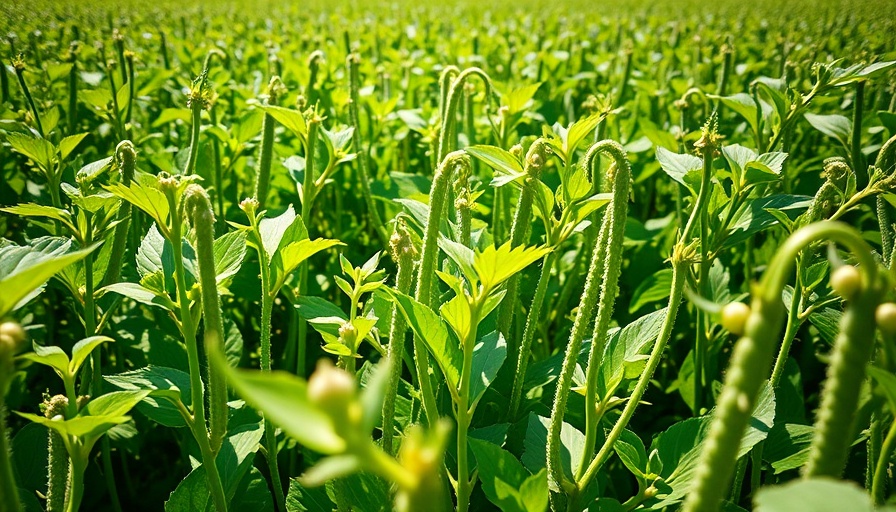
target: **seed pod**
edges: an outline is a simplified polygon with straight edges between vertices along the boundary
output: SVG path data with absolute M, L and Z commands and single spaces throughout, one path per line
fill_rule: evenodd
M 196 184 L 190 184 L 184 192 L 184 207 L 196 235 L 196 253 L 198 264 L 203 319 L 204 343 L 206 354 L 223 351 L 224 331 L 220 300 L 217 289 L 217 279 L 214 255 L 214 216 L 210 200 L 204 188 Z M 227 432 L 228 413 L 227 400 L 227 389 L 225 377 L 215 365 L 211 365 L 208 370 L 208 388 L 210 444 L 213 452 L 217 453 Z
M 878 306 L 875 312 L 875 320 L 881 331 L 891 336 L 896 335 L 896 304 L 889 301 Z
M 861 287 L 861 277 L 858 270 L 854 266 L 848 265 L 843 265 L 836 269 L 831 275 L 830 284 L 833 291 L 838 295 L 845 300 L 849 300 L 854 297 Z
M 750 307 L 742 302 L 731 302 L 723 307 L 721 314 L 721 325 L 731 333 L 737 335 L 742 335 L 751 312 Z

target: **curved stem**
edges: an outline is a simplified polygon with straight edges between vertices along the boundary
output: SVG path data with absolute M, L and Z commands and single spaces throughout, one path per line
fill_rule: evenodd
M 627 426 L 661 361 L 665 347 L 671 337 L 681 300 L 685 280 L 684 275 L 686 271 L 687 262 L 683 260 L 676 260 L 673 254 L 673 272 L 670 298 L 666 314 L 659 334 L 644 369 L 639 378 L 631 395 L 628 399 L 621 415 L 607 437 L 603 445 L 582 475 L 576 485 L 580 492 L 586 489 L 591 480 L 613 453 L 613 446 Z
M 615 143 L 609 143 L 605 141 L 591 147 L 585 157 L 586 168 L 590 168 L 591 162 L 598 153 L 605 152 L 614 159 L 608 174 L 613 184 L 613 199 L 610 210 L 605 213 L 603 223 L 609 227 L 605 233 L 603 227 L 598 237 L 597 245 L 601 259 L 605 259 L 601 281 L 601 292 L 592 334 L 592 341 L 586 373 L 586 430 L 582 461 L 588 460 L 594 450 L 598 433 L 598 427 L 601 415 L 596 406 L 598 400 L 596 393 L 602 359 L 608 338 L 608 331 L 618 290 L 618 281 L 621 271 L 624 236 L 631 179 L 631 170 L 624 150 Z M 582 476 L 583 463 L 577 476 Z
M 425 305 L 433 307 L 433 277 L 435 273 L 438 256 L 438 245 L 439 229 L 447 204 L 448 188 L 456 167 L 465 166 L 468 170 L 470 163 L 469 158 L 462 150 L 450 154 L 444 159 L 434 175 L 429 202 L 430 207 L 424 234 L 415 294 L 415 299 Z M 415 334 L 414 338 L 415 364 L 422 395 L 423 405 L 428 424 L 434 425 L 438 419 L 438 412 L 429 371 L 429 357 L 423 341 Z
M 819 240 L 828 240 L 842 244 L 854 252 L 859 260 L 864 290 L 875 290 L 876 269 L 874 257 L 866 242 L 851 228 L 842 223 L 823 221 L 802 228 L 789 237 L 774 256 L 754 294 L 751 314 L 746 325 L 746 331 L 735 346 L 730 366 L 698 464 L 695 483 L 684 504 L 685 512 L 707 512 L 716 510 L 730 483 L 742 435 L 748 424 L 765 376 L 769 371 L 774 344 L 773 340 L 777 339 L 783 318 L 783 310 L 780 306 L 782 289 L 795 265 L 797 255 L 807 246 Z M 847 436 L 843 436 L 842 442 L 849 443 Z

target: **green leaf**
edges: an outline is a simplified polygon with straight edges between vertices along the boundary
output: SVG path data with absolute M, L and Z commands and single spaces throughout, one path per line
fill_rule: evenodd
M 142 304 L 159 307 L 169 311 L 175 311 L 175 305 L 167 295 L 158 293 L 139 284 L 122 282 L 109 285 L 97 290 L 97 297 L 100 297 L 110 292 L 115 293 L 131 299 Z
M 219 285 L 226 280 L 232 277 L 239 271 L 246 252 L 246 234 L 242 231 L 234 231 L 223 235 L 214 241 L 214 252 L 215 270 L 217 278 L 217 282 Z
M 114 339 L 104 336 L 93 336 L 81 340 L 74 345 L 72 349 L 72 357 L 69 366 L 69 374 L 76 375 L 81 366 L 93 350 L 101 344 L 105 342 L 114 342 Z
M 637 477 L 643 477 L 647 469 L 648 457 L 643 442 L 637 434 L 625 428 L 620 437 L 613 446 L 615 452 L 626 467 Z
M 703 163 L 702 159 L 689 154 L 680 154 L 674 153 L 662 147 L 656 147 L 656 157 L 664 171 L 675 181 L 685 186 L 695 195 L 699 189 L 702 175 Z
M 23 306 L 26 299 L 33 298 L 35 290 L 39 289 L 54 275 L 70 265 L 79 261 L 96 249 L 98 245 L 75 251 L 70 251 L 71 243 L 64 239 L 46 237 L 34 241 L 32 246 L 19 246 L 11 245 L 0 247 L 0 290 L 4 291 L 0 296 L 0 319 L 16 308 Z
M 736 112 L 746 120 L 754 133 L 758 133 L 758 123 L 757 116 L 761 107 L 761 118 L 764 119 L 773 112 L 773 107 L 764 101 L 760 100 L 758 106 L 752 95 L 745 93 L 738 93 L 731 96 L 722 97 L 715 95 L 707 95 L 708 98 L 720 100 L 724 106 Z
M 284 247 L 279 248 L 273 257 L 271 263 L 273 282 L 273 288 L 270 292 L 277 292 L 283 285 L 290 274 L 298 268 L 300 264 L 312 256 L 319 252 L 335 246 L 345 245 L 338 240 L 324 239 L 319 238 L 314 240 L 305 239 L 289 244 Z
M 288 435 L 314 450 L 323 453 L 339 453 L 345 450 L 345 442 L 336 432 L 329 415 L 319 409 L 308 400 L 306 382 L 285 371 L 264 372 L 234 369 L 222 361 L 213 361 L 222 366 L 230 384 L 243 399 L 264 414 L 265 418 L 278 425 Z
M 471 315 L 470 306 L 465 295 L 456 295 L 452 299 L 442 304 L 440 308 L 440 315 L 448 324 L 452 329 L 459 340 L 465 340 L 469 334 L 472 327 L 471 322 L 472 320 Z
M 663 308 L 638 318 L 622 329 L 618 329 L 610 333 L 601 361 L 601 366 L 598 378 L 598 392 L 603 398 L 608 398 L 607 394 L 612 394 L 621 382 L 628 377 L 627 366 L 637 365 L 639 370 L 644 363 L 644 356 L 652 347 L 661 329 L 662 324 L 665 318 L 667 308 Z M 632 373 L 640 374 L 640 370 Z
M 182 427 L 187 426 L 179 410 L 172 402 L 179 400 L 189 407 L 191 402 L 190 385 L 190 376 L 185 372 L 171 368 L 156 366 L 148 366 L 140 369 L 113 375 L 104 376 L 105 381 L 119 389 L 128 390 L 149 390 L 154 392 L 143 399 L 136 407 L 142 413 L 152 420 L 168 427 Z
M 52 143 L 45 139 L 35 137 L 21 133 L 12 132 L 7 134 L 7 140 L 11 145 L 13 150 L 29 158 L 45 172 L 50 172 L 53 168 L 54 157 L 56 152 Z
M 545 449 L 550 419 L 530 413 L 528 419 L 528 424 L 524 442 L 524 451 L 521 461 L 527 469 L 533 472 L 537 472 L 546 467 L 546 454 Z M 561 427 L 561 463 L 565 474 L 571 479 L 574 473 L 572 468 L 579 468 L 585 440 L 585 436 L 574 427 L 564 422 Z M 559 492 L 559 485 L 548 475 L 548 485 L 552 491 Z
M 755 198 L 746 201 L 735 213 L 729 227 L 728 235 L 722 247 L 727 248 L 739 245 L 755 234 L 779 223 L 773 214 L 769 213 L 768 209 L 776 209 L 786 214 L 793 220 L 812 204 L 813 198 L 808 196 L 780 194 L 776 194 L 768 196 Z
M 467 153 L 488 165 L 496 172 L 490 186 L 499 187 L 520 180 L 525 177 L 525 172 L 518 158 L 506 151 L 496 146 L 480 145 L 464 148 Z
M 508 109 L 510 114 L 514 114 L 522 111 L 532 99 L 542 83 L 538 81 L 538 83 L 522 86 L 514 89 L 505 95 L 502 96 L 502 102 Z
M 390 288 L 384 288 L 391 296 L 414 332 L 425 344 L 435 359 L 452 390 L 457 390 L 460 382 L 460 373 L 463 363 L 463 356 L 459 346 L 450 336 L 447 327 L 437 314 L 428 307 L 402 293 Z
M 507 345 L 502 334 L 495 330 L 481 338 L 474 347 L 471 371 L 470 394 L 470 402 L 474 407 L 489 386 L 493 382 L 505 360 L 507 353 Z
M 118 197 L 127 201 L 150 216 L 155 221 L 158 226 L 167 226 L 169 218 L 169 206 L 168 201 L 164 194 L 158 189 L 148 184 L 141 183 L 140 180 L 135 179 L 128 186 L 118 183 L 107 185 L 104 188 Z
M 528 266 L 541 258 L 546 254 L 550 252 L 550 248 L 544 247 L 532 247 L 518 246 L 512 249 L 509 241 L 499 247 L 489 246 L 484 250 L 475 254 L 473 266 L 481 284 L 486 289 L 493 289 Z
M 467 441 L 475 456 L 478 465 L 480 481 L 487 498 L 504 512 L 524 512 L 528 510 L 518 490 L 529 476 L 523 466 L 513 455 L 494 444 L 484 441 L 472 438 Z M 545 488 L 547 482 L 545 473 Z
M 302 485 L 310 487 L 315 487 L 323 485 L 328 481 L 347 476 L 360 470 L 362 466 L 360 459 L 356 456 L 351 454 L 328 456 L 306 470 L 298 479 Z
M 605 114 L 599 112 L 577 120 L 568 127 L 564 146 L 568 158 L 572 158 L 579 145 L 586 137 L 592 133 L 600 122 L 605 118 Z
M 53 368 L 60 377 L 64 379 L 69 375 L 70 360 L 68 356 L 60 347 L 51 345 L 47 346 L 39 345 L 33 341 L 33 352 L 22 354 L 20 358 L 41 364 Z
M 645 279 L 640 283 L 633 293 L 629 308 L 629 313 L 634 313 L 646 305 L 662 300 L 668 297 L 670 293 L 672 278 L 672 269 L 661 269 Z
M 360 400 L 362 407 L 362 419 L 363 431 L 366 433 L 371 431 L 382 418 L 382 409 L 386 391 L 388 386 L 390 375 L 390 367 L 388 357 L 384 357 L 369 373 L 369 376 L 364 383 L 365 385 L 361 392 Z
M 478 283 L 478 277 L 474 268 L 475 254 L 471 249 L 461 243 L 455 242 L 443 236 L 440 236 L 438 242 L 440 249 L 445 252 L 458 267 L 471 285 Z
M 43 217 L 61 221 L 72 227 L 72 218 L 71 213 L 67 210 L 50 206 L 41 205 L 33 203 L 24 203 L 9 207 L 0 208 L 0 211 L 24 217 Z
M 852 123 L 849 118 L 838 114 L 828 115 L 817 115 L 809 113 L 805 113 L 804 115 L 809 124 L 822 133 L 828 136 L 837 139 L 844 147 L 849 147 L 851 138 L 852 127 Z
M 291 131 L 298 137 L 304 140 L 307 134 L 307 127 L 302 113 L 297 110 L 289 109 L 272 105 L 257 104 L 256 106 L 272 117 L 278 122 Z
M 869 494 L 853 482 L 842 481 L 826 478 L 812 478 L 793 481 L 783 485 L 764 487 L 759 490 L 755 498 L 755 512 L 790 512 L 798 510 L 817 512 L 873 512 L 874 508 Z
M 60 159 L 64 161 L 88 134 L 89 133 L 82 133 L 65 137 L 60 142 L 58 148 Z
M 291 204 L 280 216 L 269 218 L 263 218 L 259 223 L 259 231 L 263 248 L 269 258 L 273 257 L 279 247 L 302 239 L 307 238 L 307 231 L 301 218 L 297 216 L 292 206 Z M 286 236 L 288 234 L 293 236 Z

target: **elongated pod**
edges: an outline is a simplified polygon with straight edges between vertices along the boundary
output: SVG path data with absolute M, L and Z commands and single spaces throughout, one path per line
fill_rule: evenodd
M 793 233 L 779 249 L 756 288 L 744 334 L 736 343 L 723 388 L 718 400 L 708 435 L 703 447 L 696 472 L 696 479 L 684 504 L 685 512 L 716 512 L 723 497 L 728 491 L 743 435 L 749 422 L 760 390 L 769 372 L 772 355 L 782 327 L 784 311 L 781 294 L 794 266 L 796 257 L 800 251 L 815 242 L 824 240 L 842 244 L 851 250 L 859 260 L 862 290 L 870 290 L 876 287 L 876 264 L 870 248 L 858 232 L 846 225 L 838 222 L 824 221 L 806 226 Z
M 204 343 L 206 354 L 218 349 L 224 344 L 224 330 L 220 299 L 217 289 L 217 280 L 214 256 L 214 216 L 211 202 L 207 193 L 200 185 L 193 184 L 188 186 L 185 192 L 184 201 L 185 211 L 196 234 L 196 248 L 202 304 Z M 217 453 L 227 432 L 228 409 L 227 404 L 227 389 L 224 375 L 213 364 L 208 369 L 209 435 L 212 452 Z M 200 403 L 193 407 L 203 407 Z
M 590 164 L 598 153 L 605 152 L 614 158 L 612 181 L 613 185 L 613 201 L 602 223 L 582 294 L 568 342 L 553 404 L 547 442 L 547 466 L 549 474 L 564 490 L 573 491 L 575 487 L 569 476 L 564 474 L 561 463 L 561 441 L 560 436 L 569 393 L 577 360 L 586 331 L 592 321 L 600 290 L 604 301 L 615 300 L 615 290 L 622 250 L 623 233 L 630 187 L 630 168 L 624 151 L 619 144 L 613 141 L 605 140 L 595 144 L 589 149 L 586 161 Z M 604 305 L 605 315 L 612 311 Z

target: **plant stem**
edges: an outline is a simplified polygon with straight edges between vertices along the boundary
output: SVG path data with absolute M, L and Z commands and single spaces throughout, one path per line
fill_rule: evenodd
M 511 249 L 526 244 L 531 230 L 533 199 L 543 169 L 547 162 L 547 144 L 541 139 L 537 139 L 530 147 L 526 157 L 524 171 L 526 175 L 519 197 L 511 228 L 510 239 Z M 514 358 L 518 352 L 518 344 L 514 342 L 510 332 L 514 311 L 518 302 L 520 274 L 516 274 L 507 281 L 505 297 L 499 306 L 497 330 L 510 342 L 511 348 L 509 356 Z
M 262 129 L 262 139 L 259 154 L 258 165 L 255 185 L 254 196 L 259 205 L 259 211 L 264 210 L 269 193 L 270 175 L 272 162 L 274 130 L 276 122 L 270 114 L 265 113 L 263 118 Z M 313 154 L 313 145 L 309 152 Z M 303 195 L 308 192 L 303 190 Z M 306 168 L 306 176 L 309 174 Z
M 11 452 L 8 445 L 6 418 L 5 395 L 8 385 L 8 376 L 0 376 L 0 509 L 11 512 L 18 512 L 23 509 L 19 500 L 18 490 L 13 473 L 10 457 Z
M 375 231 L 383 244 L 388 243 L 388 235 L 373 198 L 370 186 L 369 156 L 366 148 L 362 147 L 362 137 L 359 112 L 360 108 L 360 97 L 359 70 L 360 56 L 353 52 L 347 59 L 349 76 L 350 94 L 349 112 L 352 128 L 353 126 L 352 143 L 353 151 L 357 154 L 359 179 L 362 195 L 367 207 L 370 218 L 371 226 Z
M 191 101 L 190 107 L 191 113 L 191 132 L 190 147 L 187 162 L 184 169 L 183 174 L 189 176 L 195 171 L 197 157 L 198 157 L 200 133 L 201 131 L 201 117 L 202 105 L 201 101 Z
M 205 414 L 204 385 L 202 381 L 195 327 L 190 309 L 190 300 L 187 294 L 186 277 L 182 251 L 182 222 L 174 195 L 174 191 L 169 188 L 165 191 L 172 214 L 171 243 L 174 262 L 174 270 L 181 327 L 187 352 L 191 389 L 191 399 L 194 424 L 192 431 L 201 450 L 203 467 L 205 467 L 211 494 L 218 512 L 227 512 L 227 501 L 215 462 L 215 456 L 211 448 Z
M 447 205 L 448 188 L 456 167 L 461 166 L 466 168 L 467 173 L 471 162 L 464 152 L 460 151 L 449 154 L 443 159 L 434 176 L 429 201 L 430 208 L 424 235 L 414 299 L 431 308 L 433 304 L 433 278 L 436 268 L 439 250 L 437 244 L 441 220 Z M 415 364 L 422 396 L 423 405 L 428 425 L 435 425 L 439 417 L 431 379 L 428 353 L 422 339 L 415 334 L 414 338 Z
M 865 167 L 861 144 L 865 83 L 864 79 L 856 82 L 855 93 L 850 151 L 851 153 L 851 164 L 856 174 L 857 180 L 856 185 L 861 188 L 865 186 L 868 182 L 869 177 L 867 168 Z
M 896 445 L 896 421 L 893 421 L 891 424 L 880 450 L 874 472 L 871 494 L 874 501 L 875 505 L 882 505 L 886 500 L 886 492 L 888 481 L 888 469 L 891 456 Z
M 608 435 L 602 446 L 576 485 L 579 493 L 585 490 L 592 479 L 613 453 L 613 446 L 627 426 L 649 385 L 655 371 L 660 364 L 665 347 L 671 336 L 680 304 L 685 280 L 685 275 L 688 262 L 678 259 L 673 253 L 673 272 L 670 297 L 665 317 L 660 331 L 645 367 L 638 380 L 632 393 L 628 399 L 621 415 Z
M 392 316 L 389 334 L 389 351 L 390 373 L 388 386 L 384 395 L 382 437 L 383 450 L 390 455 L 394 453 L 393 446 L 395 402 L 398 395 L 403 365 L 403 359 L 406 327 L 403 315 L 399 312 L 397 304 L 392 309 Z M 413 275 L 415 251 L 406 228 L 402 224 L 398 224 L 391 239 L 392 253 L 397 265 L 396 280 L 396 289 L 402 293 L 408 293 Z
M 550 279 L 551 270 L 558 255 L 553 251 L 544 257 L 540 274 L 535 293 L 528 311 L 523 336 L 521 341 L 517 359 L 508 418 L 512 422 L 516 420 L 522 396 L 522 390 L 525 379 L 528 362 L 531 357 L 531 345 L 534 339 L 536 330 L 541 319 L 541 312 Z
M 78 456 L 72 458 L 71 463 L 72 463 L 70 475 L 70 480 L 69 491 L 66 509 L 67 512 L 78 512 L 84 493 L 84 475 L 87 465 L 87 461 Z
M 24 73 L 24 63 L 15 61 L 13 61 L 14 67 L 18 81 L 34 118 L 38 133 L 42 138 L 46 135 L 43 130 L 40 115 L 35 103 L 32 95 L 25 80 Z

